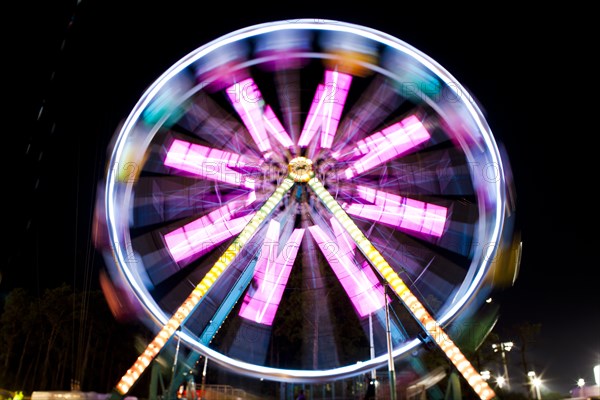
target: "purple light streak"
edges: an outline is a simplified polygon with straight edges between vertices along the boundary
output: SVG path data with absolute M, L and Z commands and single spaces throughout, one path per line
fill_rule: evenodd
M 289 135 L 286 131 L 271 108 L 267 105 L 264 111 L 264 115 L 263 115 L 266 128 L 271 135 L 285 148 L 289 148 L 293 147 L 293 142 Z
M 239 314 L 242 317 L 264 325 L 272 325 L 293 265 L 297 255 L 304 233 L 304 229 L 295 229 L 279 255 L 279 241 L 280 223 L 272 219 L 269 224 L 263 246 L 255 268 L 253 287 L 245 295 Z
M 331 148 L 334 136 L 337 130 L 352 79 L 352 75 L 327 70 L 325 73 L 325 84 L 319 84 L 310 109 L 298 143 L 302 147 L 307 147 L 311 141 L 320 130 L 321 134 L 321 148 Z
M 364 139 L 357 142 L 354 152 L 354 157 L 361 157 L 343 172 L 344 179 L 350 179 L 387 162 L 409 151 L 430 138 L 429 134 L 417 117 L 413 115 L 380 131 L 375 133 Z
M 317 225 L 311 226 L 309 230 L 351 301 L 355 309 L 362 318 L 378 310 L 384 306 L 384 297 L 383 288 L 366 260 L 360 268 L 355 261 L 355 246 L 336 219 L 331 219 L 332 225 L 337 238 L 332 238 Z
M 212 180 L 227 183 L 249 189 L 254 189 L 255 185 L 254 180 L 232 169 L 256 168 L 256 164 L 252 163 L 243 156 L 236 154 L 175 139 L 169 149 L 164 162 L 166 166 L 178 169 L 187 172 Z
M 257 145 L 260 151 L 264 153 L 271 150 L 271 144 L 268 137 L 263 116 L 263 112 L 262 105 L 264 104 L 261 93 L 252 78 L 249 78 L 231 86 L 226 91 L 231 102 L 237 112 L 240 116 L 244 124 Z
M 233 201 L 228 204 L 217 209 L 179 228 L 164 235 L 164 239 L 168 249 L 173 259 L 177 262 L 193 256 L 198 257 L 206 253 L 216 246 L 239 233 L 254 215 L 254 212 L 238 218 L 231 217 L 245 207 L 253 203 L 256 199 L 256 193 L 252 192 L 246 196 L 246 200 Z
M 348 204 L 344 207 L 347 213 L 353 215 L 400 229 L 438 237 L 442 236 L 446 222 L 447 212 L 447 208 L 440 206 L 396 195 L 386 192 L 362 186 L 356 186 L 358 197 L 369 202 L 375 204 Z

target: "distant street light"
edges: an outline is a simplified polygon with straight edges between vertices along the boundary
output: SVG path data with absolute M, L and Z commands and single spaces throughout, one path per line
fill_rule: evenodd
M 510 388 L 509 376 L 508 371 L 506 353 L 510 351 L 514 345 L 513 342 L 500 342 L 502 343 L 492 344 L 492 349 L 496 352 L 501 351 L 502 360 L 504 371 L 504 378 L 503 383 L 506 383 L 507 388 L 511 389 Z
M 585 385 L 585 380 L 583 378 L 579 378 L 577 382 L 577 384 L 579 388 L 579 397 L 584 397 L 583 394 L 583 388 Z
M 486 370 L 482 371 L 481 370 L 480 374 L 482 378 L 482 379 L 486 381 L 490 379 L 491 375 L 490 371 Z
M 527 374 L 530 380 L 531 389 L 532 397 L 535 399 L 540 400 L 542 399 L 541 394 L 540 387 L 542 382 L 540 378 L 535 375 L 537 374 L 533 371 L 529 371 L 528 374 Z
M 503 388 L 505 381 L 506 381 L 504 377 L 502 376 L 498 376 L 496 379 L 496 381 L 498 385 L 499 388 Z
M 537 377 L 533 379 L 533 384 L 536 390 L 537 398 L 538 400 L 542 400 L 541 392 L 540 389 L 541 383 L 542 383 L 540 378 L 538 377 Z

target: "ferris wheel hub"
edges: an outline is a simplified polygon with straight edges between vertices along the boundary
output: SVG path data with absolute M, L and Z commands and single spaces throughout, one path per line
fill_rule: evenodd
M 313 167 L 313 161 L 305 157 L 296 157 L 289 162 L 288 167 L 289 177 L 296 182 L 307 182 L 314 176 Z

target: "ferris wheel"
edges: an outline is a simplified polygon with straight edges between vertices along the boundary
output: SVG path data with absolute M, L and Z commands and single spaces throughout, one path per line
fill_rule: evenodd
M 127 293 L 139 302 L 159 333 L 116 387 L 124 395 L 165 344 L 174 335 L 198 353 L 235 372 L 271 380 L 317 382 L 354 376 L 387 364 L 389 349 L 396 360 L 408 356 L 420 345 L 423 332 L 438 345 L 483 400 L 495 395 L 443 329 L 468 308 L 490 269 L 503 228 L 505 201 L 504 169 L 495 140 L 480 109 L 465 88 L 433 59 L 401 40 L 369 28 L 337 21 L 295 20 L 256 25 L 229 34 L 198 48 L 173 65 L 146 90 L 116 135 L 111 149 L 102 200 L 110 248 Z

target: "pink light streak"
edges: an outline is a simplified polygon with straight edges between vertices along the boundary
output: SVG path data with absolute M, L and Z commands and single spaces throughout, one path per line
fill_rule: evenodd
M 302 147 L 308 146 L 311 141 L 318 132 L 321 131 L 321 148 L 331 148 L 334 136 L 337 130 L 353 76 L 339 72 L 326 70 L 325 75 L 325 84 L 319 84 L 310 109 L 298 143 Z
M 317 225 L 311 226 L 309 230 L 351 301 L 354 307 L 361 317 L 366 316 L 380 309 L 384 306 L 384 296 L 383 289 L 376 277 L 369 264 L 366 261 L 360 268 L 354 261 L 355 253 L 355 244 L 347 237 L 347 234 L 335 219 L 331 219 L 332 225 L 336 234 L 336 239 L 332 238 Z
M 426 141 L 431 137 L 417 117 L 413 115 L 380 131 L 375 133 L 364 139 L 357 142 L 354 152 L 354 156 L 361 156 L 358 160 L 354 161 L 352 165 L 344 171 L 344 178 L 350 179 L 363 173 L 401 155 L 406 153 L 420 144 Z
M 283 147 L 288 148 L 293 147 L 293 143 L 291 138 L 277 118 L 270 106 L 266 105 L 265 108 L 263 118 L 264 116 L 265 125 L 267 130 Z
M 347 254 L 354 255 L 355 253 L 356 244 L 344 228 L 341 225 L 336 218 L 331 218 L 330 221 L 336 238 L 335 243 L 338 245 L 340 254 Z
M 447 208 L 429 203 L 395 195 L 390 193 L 362 186 L 357 186 L 358 197 L 375 204 L 353 204 L 345 205 L 345 210 L 349 214 L 377 222 L 403 230 L 421 233 L 422 234 L 440 237 L 444 230 L 447 214 Z
M 244 124 L 257 145 L 260 151 L 264 153 L 272 149 L 264 124 L 262 106 L 264 103 L 261 92 L 251 77 L 229 87 L 226 91 L 230 100 L 236 111 L 240 116 Z
M 200 176 L 205 178 L 238 186 L 249 189 L 254 189 L 255 185 L 254 180 L 231 168 L 243 169 L 245 167 L 251 168 L 257 165 L 250 162 L 246 157 L 236 154 L 176 139 L 174 140 L 169 149 L 164 162 L 166 166 L 174 168 Z
M 164 235 L 164 239 L 168 249 L 173 259 L 177 262 L 193 256 L 198 257 L 206 253 L 218 245 L 241 232 L 241 231 L 254 215 L 253 213 L 237 218 L 232 218 L 233 215 L 256 200 L 255 192 L 252 192 L 246 196 L 246 200 L 233 201 L 227 205 L 221 207 L 175 230 Z
M 243 318 L 262 324 L 270 326 L 273 322 L 293 265 L 297 255 L 304 233 L 304 229 L 295 229 L 279 255 L 279 241 L 280 223 L 272 219 L 268 227 L 262 250 L 255 267 L 254 280 L 254 289 L 250 289 L 245 296 L 239 314 Z

